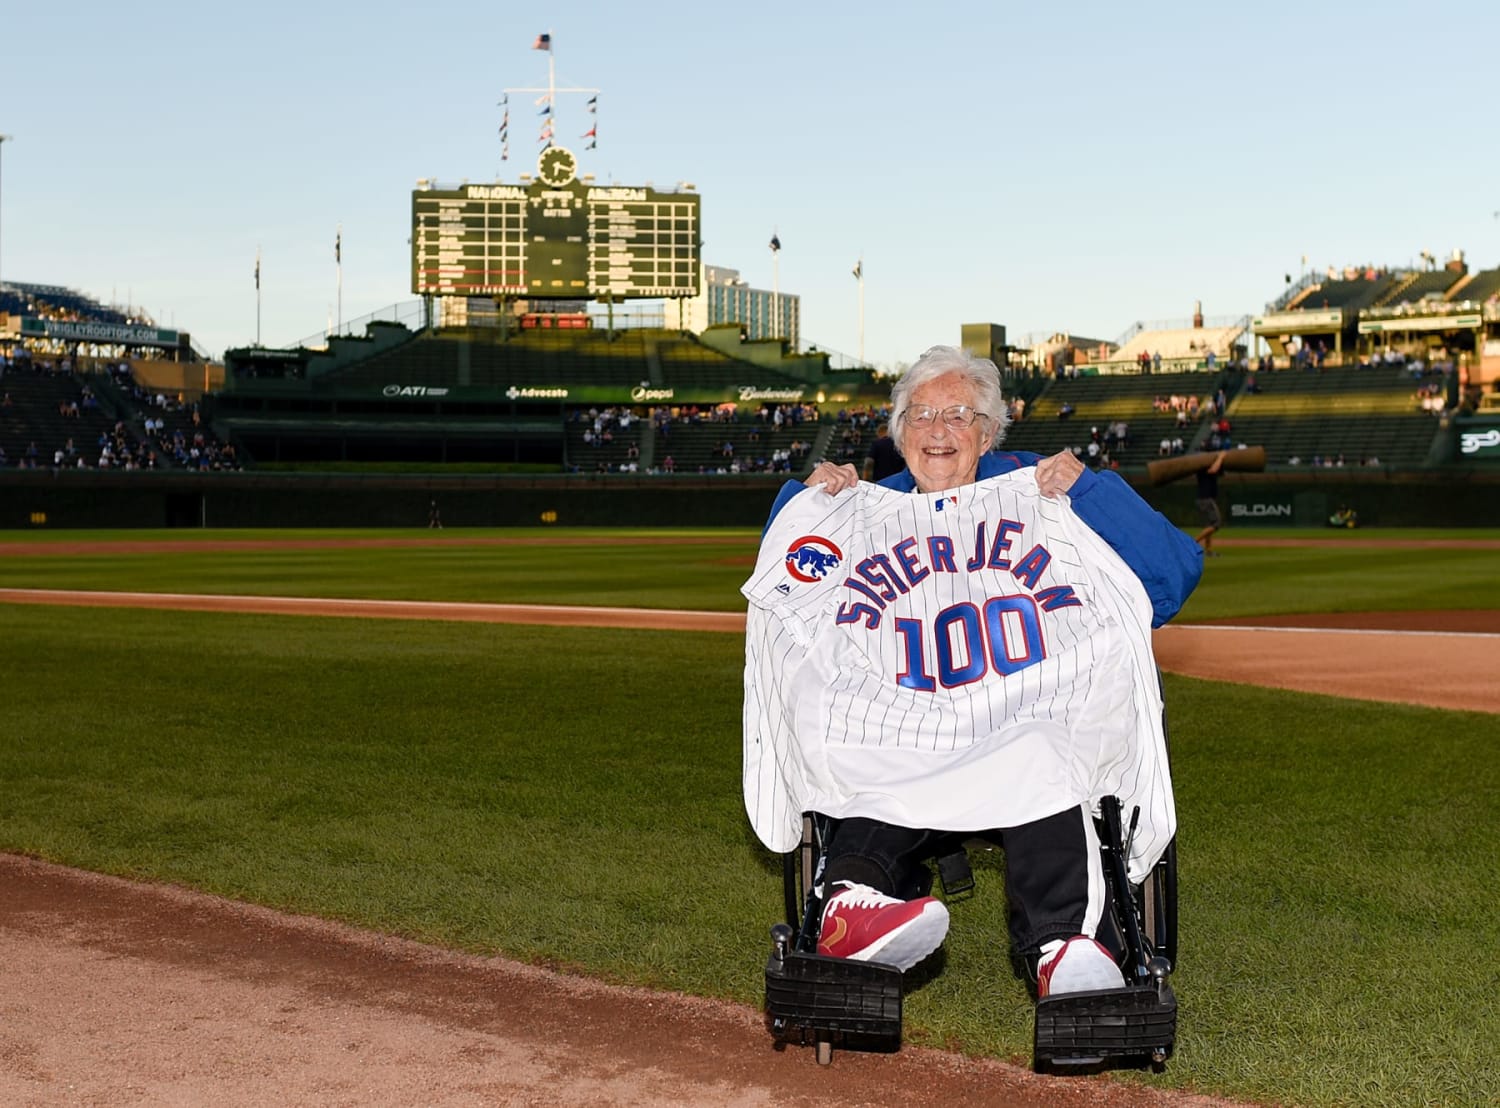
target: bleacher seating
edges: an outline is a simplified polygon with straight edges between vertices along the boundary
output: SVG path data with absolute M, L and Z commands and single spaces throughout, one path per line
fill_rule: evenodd
M 794 386 L 802 382 L 788 375 L 740 361 L 704 345 L 692 336 L 669 333 L 658 340 L 655 351 L 659 366 L 661 384 L 668 387 L 721 387 L 754 383 L 764 386 L 786 385 Z
M 69 319 L 117 323 L 127 323 L 128 317 L 115 309 L 106 306 L 75 290 L 57 286 L 10 281 L 0 288 L 0 310 L 22 315 L 33 315 L 57 319 Z
M 442 387 L 469 386 L 501 389 L 512 385 L 539 387 L 580 383 L 634 386 L 644 382 L 656 387 L 799 384 L 792 377 L 729 357 L 679 332 L 635 328 L 620 331 L 539 329 L 516 332 L 502 343 L 486 332 L 482 337 L 448 334 L 425 336 L 326 375 L 321 381 L 324 386 L 399 383 Z
M 1381 465 L 1421 465 L 1426 459 L 1439 425 L 1430 413 L 1422 411 L 1415 394 L 1419 382 L 1402 366 L 1361 367 L 1351 366 L 1315 372 L 1292 370 L 1257 375 L 1258 393 L 1243 392 L 1228 406 L 1233 441 L 1265 446 L 1269 465 L 1286 466 L 1294 456 L 1305 466 L 1315 458 L 1337 458 L 1341 453 L 1349 466 L 1364 460 L 1376 457 Z
M 682 474 L 713 473 L 783 473 L 790 477 L 807 474 L 815 459 L 821 458 L 834 428 L 833 421 L 787 420 L 778 428 L 771 420 L 741 412 L 737 420 L 684 417 L 655 422 L 654 442 L 649 445 L 652 470 Z M 726 442 L 732 448 L 726 453 Z M 779 453 L 783 460 L 774 460 Z
M 1482 303 L 1500 295 L 1500 268 L 1474 273 L 1468 281 L 1454 287 L 1450 292 L 1448 298 L 1455 301 L 1470 301 Z
M 1370 277 L 1361 276 L 1352 279 L 1332 278 L 1311 286 L 1291 303 L 1290 309 L 1320 310 L 1342 308 L 1348 313 L 1355 313 L 1376 303 L 1395 289 L 1401 282 L 1402 274 L 1380 273 Z
M 11 315 L 26 315 L 30 306 L 30 300 L 21 292 L 4 283 L 0 283 L 0 313 Z
M 1073 447 L 1086 451 L 1096 426 L 1102 439 L 1110 424 L 1125 421 L 1129 433 L 1128 444 L 1115 449 L 1110 456 L 1123 467 L 1143 465 L 1158 456 L 1161 440 L 1181 437 L 1188 447 L 1203 429 L 1216 392 L 1222 386 L 1230 396 L 1238 386 L 1238 374 L 1227 372 L 1218 374 L 1194 373 L 1086 376 L 1057 379 L 1028 405 L 1023 419 L 1012 423 L 1002 447 L 1048 455 Z M 1158 410 L 1157 399 L 1165 401 L 1174 396 L 1194 396 L 1198 399 L 1197 414 L 1186 426 L 1180 426 L 1176 412 Z M 1060 418 L 1065 405 L 1073 410 L 1067 418 Z
M 98 466 L 101 453 L 100 439 L 110 441 L 112 454 L 117 452 L 114 433 L 116 418 L 99 403 L 84 381 L 56 362 L 41 360 L 8 368 L 0 380 L 0 446 L 5 456 L 4 468 L 50 468 L 59 463 L 69 468 Z M 57 451 L 63 451 L 62 461 L 56 462 Z M 76 405 L 76 412 L 71 406 L 64 415 L 64 405 Z
M 1405 304 L 1417 304 L 1429 295 L 1439 298 L 1460 279 L 1460 275 L 1447 270 L 1435 270 L 1409 274 L 1373 303 L 1371 307 L 1392 307 Z
M 651 424 L 649 418 L 626 409 L 608 408 L 596 414 L 588 411 L 576 411 L 570 414 L 564 426 L 564 464 L 567 471 L 579 473 L 645 471 L 648 463 L 643 456 L 650 446 Z

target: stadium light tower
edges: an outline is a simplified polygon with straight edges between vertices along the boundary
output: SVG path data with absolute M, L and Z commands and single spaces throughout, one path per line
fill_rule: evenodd
M 13 141 L 13 136 L 6 134 L 0 133 L 0 153 L 3 153 L 4 142 Z M 0 228 L 3 228 L 3 206 L 0 206 Z M 0 183 L 3 183 L 3 163 L 0 163 Z M 0 276 L 3 276 L 3 271 L 0 271 Z

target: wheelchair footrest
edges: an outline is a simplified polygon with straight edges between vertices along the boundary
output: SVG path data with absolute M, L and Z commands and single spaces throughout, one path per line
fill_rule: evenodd
M 1037 1068 L 1100 1065 L 1118 1060 L 1138 1059 L 1160 1064 L 1170 1056 L 1174 1045 L 1177 1008 L 1175 993 L 1164 983 L 1067 994 L 1038 1001 L 1035 1014 L 1034 1059 Z
M 772 1029 L 779 1038 L 804 1042 L 836 1042 L 840 1045 L 859 1045 L 867 1049 L 899 1049 L 902 1021 L 901 971 L 894 966 L 789 951 L 784 957 L 773 953 L 765 968 L 766 1006 Z

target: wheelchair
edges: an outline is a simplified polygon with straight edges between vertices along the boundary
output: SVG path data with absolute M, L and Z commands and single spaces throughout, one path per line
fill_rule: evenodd
M 1125 951 L 1120 963 L 1126 983 L 1123 988 L 1071 993 L 1036 1001 L 1032 1065 L 1040 1073 L 1093 1073 L 1112 1068 L 1148 1068 L 1161 1073 L 1174 1048 L 1177 1006 L 1168 978 L 1177 961 L 1177 875 L 1175 838 L 1141 883 L 1130 882 L 1126 861 L 1138 811 L 1126 818 L 1117 797 L 1102 797 L 1095 819 L 1117 934 Z M 765 968 L 766 1020 L 779 1049 L 787 1045 L 814 1046 L 818 1064 L 830 1064 L 835 1048 L 892 1052 L 900 1049 L 902 1030 L 902 973 L 896 966 L 828 957 L 816 953 L 823 907 L 820 872 L 836 821 L 815 813 L 804 814 L 801 844 L 782 858 L 786 921 L 771 927 L 773 949 Z M 954 834 L 935 863 L 945 898 L 954 899 L 974 887 L 964 835 Z M 1034 975 L 1014 953 L 1018 976 L 1025 976 L 1035 993 Z

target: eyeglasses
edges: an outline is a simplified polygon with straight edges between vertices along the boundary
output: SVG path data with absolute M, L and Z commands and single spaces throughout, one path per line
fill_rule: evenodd
M 970 427 L 976 419 L 985 417 L 986 413 L 978 412 L 968 405 L 958 404 L 940 410 L 926 405 L 908 408 L 903 415 L 905 422 L 910 426 L 918 428 L 929 428 L 940 415 L 947 428 L 954 430 L 964 430 Z

